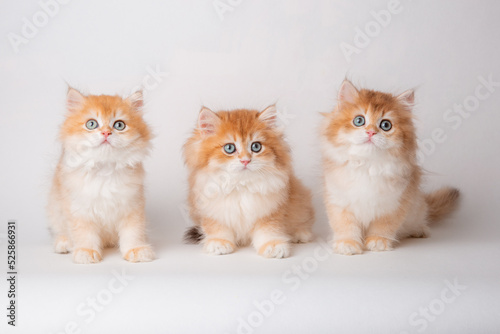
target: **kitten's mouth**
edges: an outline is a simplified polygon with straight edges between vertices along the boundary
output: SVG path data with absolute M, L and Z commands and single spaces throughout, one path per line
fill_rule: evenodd
M 376 145 L 374 141 L 372 141 L 372 138 L 367 138 L 365 142 L 363 143 L 366 144 L 371 144 Z
M 244 173 L 247 172 L 251 172 L 252 170 L 253 169 L 249 166 L 242 166 L 239 171 Z
M 368 149 L 378 149 L 378 145 L 372 140 L 370 139 L 366 139 L 365 141 L 360 144 L 360 146 L 364 147 Z

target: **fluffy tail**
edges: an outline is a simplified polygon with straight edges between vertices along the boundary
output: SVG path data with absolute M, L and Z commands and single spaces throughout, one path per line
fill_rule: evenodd
M 194 226 L 187 229 L 184 235 L 184 239 L 185 243 L 193 244 L 197 244 L 201 242 L 203 240 L 204 236 L 203 232 L 200 226 Z
M 435 222 L 442 219 L 448 215 L 457 207 L 460 194 L 459 190 L 455 188 L 447 187 L 425 195 L 425 199 L 428 206 L 428 220 L 431 222 Z

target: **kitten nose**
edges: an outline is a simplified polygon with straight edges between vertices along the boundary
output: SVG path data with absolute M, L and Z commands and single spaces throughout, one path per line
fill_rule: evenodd
M 111 131 L 104 131 L 103 133 L 102 131 L 102 136 L 103 134 L 105 138 L 106 138 L 113 133 L 109 132 Z
M 377 132 L 370 130 L 366 131 L 366 132 L 370 138 L 377 133 Z
M 240 161 L 245 167 L 249 164 L 251 160 L 245 159 L 244 160 L 240 160 Z

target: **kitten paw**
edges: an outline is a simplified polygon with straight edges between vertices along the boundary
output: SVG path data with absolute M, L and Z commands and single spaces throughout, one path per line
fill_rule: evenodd
M 86 264 L 97 263 L 101 261 L 102 259 L 101 255 L 98 251 L 91 249 L 83 248 L 79 248 L 74 251 L 73 257 L 73 261 L 78 264 Z
M 60 236 L 56 238 L 54 245 L 55 252 L 61 254 L 65 254 L 70 252 L 71 248 L 71 243 L 69 239 L 67 237 L 63 236 Z
M 414 238 L 427 238 L 430 234 L 430 228 L 426 226 L 424 226 L 421 231 L 411 233 L 409 236 L 409 237 Z
M 149 262 L 154 260 L 155 256 L 154 252 L 150 246 L 141 246 L 143 247 L 139 247 L 133 248 L 126 252 L 125 256 L 124 254 L 124 259 L 130 262 Z
M 205 242 L 204 247 L 205 254 L 206 253 L 212 255 L 223 255 L 232 253 L 235 249 L 235 245 L 231 242 L 227 240 L 221 239 L 209 239 Z
M 311 231 L 307 230 L 303 230 L 296 233 L 295 234 L 293 237 L 292 242 L 295 243 L 306 243 L 312 240 L 313 239 L 313 235 Z
M 362 254 L 363 252 L 362 245 L 356 241 L 354 240 L 349 240 L 345 239 L 347 240 L 339 240 L 334 242 L 333 247 L 335 253 L 343 255 L 351 255 Z
M 265 244 L 259 249 L 258 253 L 263 256 L 269 258 L 285 258 L 289 256 L 290 254 L 290 244 L 286 242 L 280 241 L 270 241 Z
M 393 250 L 392 243 L 392 241 L 386 238 L 382 237 L 375 236 L 371 236 L 366 238 L 365 243 L 366 248 L 371 251 L 388 251 Z

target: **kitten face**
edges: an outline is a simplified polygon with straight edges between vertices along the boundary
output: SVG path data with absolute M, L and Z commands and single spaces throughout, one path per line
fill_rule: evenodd
M 268 147 L 262 143 L 265 138 L 258 132 L 250 133 L 245 136 L 241 134 L 232 132 L 220 137 L 225 139 L 226 145 L 219 144 L 221 146 L 220 152 L 214 151 L 214 154 L 210 162 L 213 165 L 218 166 L 228 171 L 256 171 L 267 164 L 272 163 L 274 157 Z
M 104 95 L 98 96 L 93 95 L 85 96 L 70 87 L 68 92 L 67 103 L 68 115 L 61 129 L 60 136 L 65 148 L 76 151 L 98 160 L 112 160 L 118 152 L 141 150 L 147 147 L 151 136 L 147 125 L 144 121 L 141 114 L 142 100 L 142 93 L 138 92 L 126 99 L 115 96 L 108 96 Z
M 416 149 L 416 141 L 411 112 L 410 108 L 413 102 L 413 91 L 408 91 L 397 97 L 384 93 L 367 90 L 358 90 L 349 82 L 345 80 L 339 94 L 339 104 L 335 111 L 327 115 L 327 124 L 322 133 L 333 146 L 349 148 L 350 153 L 363 156 L 400 149 L 412 151 Z
M 223 111 L 215 113 L 207 108 L 203 108 L 199 115 L 198 126 L 192 139 L 199 141 L 199 149 L 197 153 L 188 150 L 185 154 L 187 160 L 195 163 L 197 167 L 243 175 L 265 171 L 271 171 L 287 164 L 289 160 L 288 148 L 276 126 L 276 108 L 272 106 L 261 112 L 253 110 L 245 110 Z

